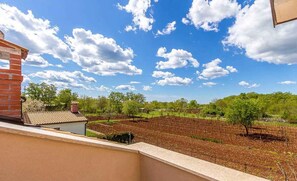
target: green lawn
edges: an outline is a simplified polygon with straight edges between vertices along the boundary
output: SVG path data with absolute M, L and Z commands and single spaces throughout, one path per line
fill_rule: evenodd
M 87 129 L 86 132 L 86 136 L 91 137 L 97 137 L 98 135 L 92 132 Z

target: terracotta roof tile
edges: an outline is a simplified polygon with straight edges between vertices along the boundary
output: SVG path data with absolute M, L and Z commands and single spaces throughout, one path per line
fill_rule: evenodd
M 76 114 L 72 113 L 69 111 L 52 111 L 50 112 L 28 112 L 27 111 L 26 116 L 28 120 L 25 122 L 30 123 L 36 125 L 54 124 L 61 123 L 80 122 L 87 121 L 87 118 L 86 118 L 81 114 L 80 113 Z

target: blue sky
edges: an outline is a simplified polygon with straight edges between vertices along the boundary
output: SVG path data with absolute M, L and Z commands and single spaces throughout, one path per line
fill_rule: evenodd
M 206 103 L 214 99 L 244 92 L 250 92 L 269 93 L 279 91 L 285 91 L 297 93 L 296 75 L 297 51 L 297 36 L 295 32 L 297 27 L 297 21 L 290 22 L 273 28 L 268 0 L 243 1 L 227 0 L 214 0 L 210 1 L 202 0 L 117 0 L 61 1 L 56 0 L 46 1 L 28 0 L 16 1 L 9 0 L 0 2 L 0 28 L 5 34 L 5 38 L 29 49 L 30 53 L 27 59 L 23 61 L 24 87 L 30 82 L 44 82 L 55 84 L 59 89 L 70 88 L 81 95 L 95 96 L 108 95 L 110 91 L 118 91 L 123 92 L 132 91 L 143 94 L 150 100 L 170 101 L 183 97 L 189 100 L 194 99 L 201 103 Z

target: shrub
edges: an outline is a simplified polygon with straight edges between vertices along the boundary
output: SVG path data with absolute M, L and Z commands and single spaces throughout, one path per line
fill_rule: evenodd
M 132 143 L 133 139 L 134 139 L 134 135 L 133 134 L 129 132 L 124 132 L 126 133 L 112 134 L 108 135 L 104 138 L 111 141 L 115 141 L 121 143 L 125 143 L 129 144 Z

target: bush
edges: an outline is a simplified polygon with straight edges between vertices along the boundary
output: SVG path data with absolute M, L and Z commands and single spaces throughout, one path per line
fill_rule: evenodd
M 121 143 L 125 143 L 129 144 L 132 143 L 133 139 L 134 139 L 134 135 L 133 134 L 129 132 L 124 132 L 126 133 L 112 134 L 108 135 L 104 138 L 111 141 L 115 141 Z

